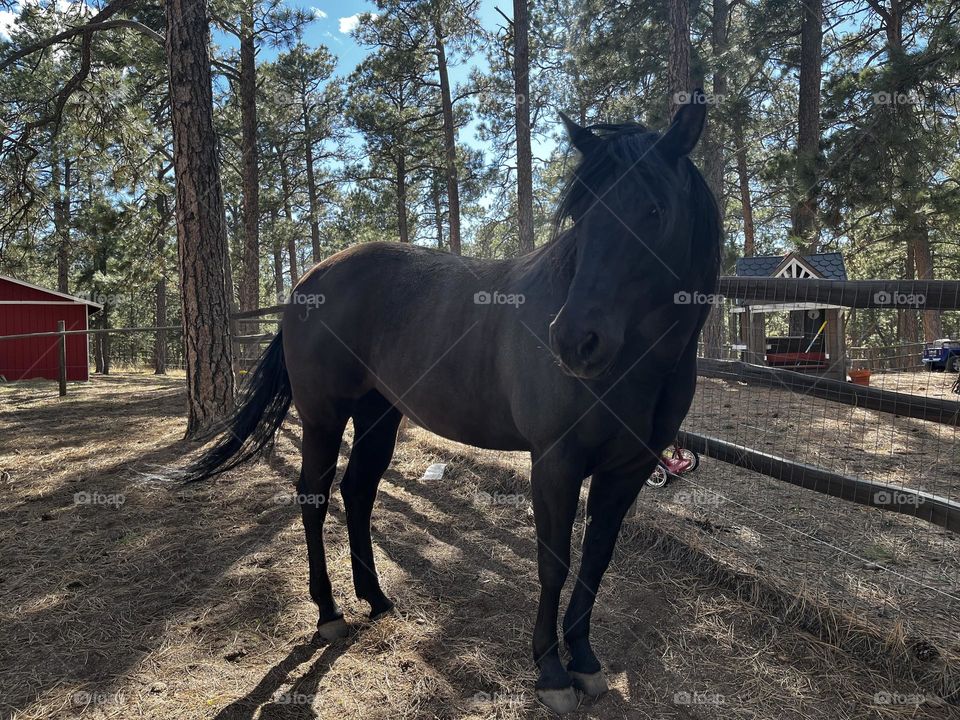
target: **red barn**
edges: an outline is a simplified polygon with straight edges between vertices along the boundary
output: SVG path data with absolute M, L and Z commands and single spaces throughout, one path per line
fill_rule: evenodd
M 100 304 L 33 285 L 29 283 L 0 275 L 0 336 L 56 331 L 58 321 L 64 321 L 66 330 L 88 330 L 88 315 L 103 308 Z M 41 337 L 12 340 L 0 340 L 0 374 L 9 381 L 34 378 L 58 379 L 58 337 Z M 88 335 L 67 335 L 66 347 L 67 379 L 71 381 L 88 381 Z

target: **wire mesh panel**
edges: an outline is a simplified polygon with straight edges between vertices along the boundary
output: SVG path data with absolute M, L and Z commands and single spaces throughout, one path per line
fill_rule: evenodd
M 703 360 L 695 398 L 683 429 L 692 434 L 716 439 L 725 447 L 727 463 L 705 456 L 699 468 L 654 491 L 658 502 L 641 504 L 640 512 L 687 543 L 735 569 L 767 579 L 783 597 L 843 615 L 849 623 L 893 646 L 900 642 L 916 661 L 919 647 L 931 647 L 923 652 L 956 656 L 960 646 L 960 534 L 941 526 L 960 527 L 960 473 L 960 453 L 957 445 L 960 414 L 952 362 L 932 362 L 930 348 L 949 337 L 919 343 L 914 337 L 896 337 L 893 342 L 847 349 L 834 342 L 818 367 L 777 369 L 778 334 L 792 330 L 758 322 L 750 315 L 835 306 L 838 343 L 856 304 L 862 339 L 871 312 L 889 324 L 889 313 L 913 313 L 915 320 L 898 326 L 916 328 L 940 320 L 930 315 L 956 306 L 959 283 L 939 283 L 929 305 L 917 283 L 886 281 L 874 288 L 865 283 L 826 283 L 822 281 L 744 282 L 729 277 L 725 290 L 729 299 L 720 310 L 742 316 L 744 333 L 728 338 L 726 345 L 750 363 Z M 764 464 L 790 469 L 790 483 L 737 466 L 759 452 L 788 462 Z M 848 486 L 842 477 L 885 484 L 870 491 L 870 507 L 842 500 Z M 942 675 L 930 681 L 940 695 L 958 692 L 957 679 Z M 823 494 L 793 484 L 823 470 Z M 940 525 L 916 517 L 937 515 Z M 923 506 L 936 498 L 938 513 Z

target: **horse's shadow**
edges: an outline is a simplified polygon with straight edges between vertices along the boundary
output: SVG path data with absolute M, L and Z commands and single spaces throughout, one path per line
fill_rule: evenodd
M 332 668 L 334 664 L 356 640 L 361 629 L 347 638 L 328 644 L 316 635 L 308 641 L 294 646 L 285 658 L 271 668 L 258 683 L 245 695 L 226 706 L 215 716 L 214 720 L 253 720 L 254 716 L 262 720 L 289 720 L 300 719 L 307 720 L 318 716 L 311 707 L 321 680 Z M 296 679 L 290 689 L 274 700 L 270 700 L 296 668 L 312 659 L 321 646 L 322 651 L 306 672 Z

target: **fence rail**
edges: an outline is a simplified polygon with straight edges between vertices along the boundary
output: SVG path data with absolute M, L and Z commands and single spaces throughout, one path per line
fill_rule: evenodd
M 918 342 L 892 346 L 868 347 L 848 347 L 848 356 L 852 363 L 865 363 L 871 370 L 893 370 L 916 369 L 922 367 L 923 351 L 927 344 L 923 342 Z
M 174 330 L 179 332 L 183 329 L 178 326 L 171 326 L 167 327 L 146 327 L 124 328 L 94 328 L 82 330 L 76 330 L 52 331 L 33 333 L 28 333 L 0 336 L 0 341 L 9 340 L 33 338 L 104 334 L 161 331 L 169 331 Z
M 237 312 L 230 315 L 230 320 L 244 320 L 255 319 L 270 315 L 278 314 L 284 310 L 287 305 L 285 303 L 264 308 L 247 311 Z
M 796 462 L 719 439 L 681 430 L 677 436 L 681 445 L 709 457 L 795 485 L 854 503 L 914 516 L 954 532 L 960 533 L 960 503 L 919 490 L 833 473 L 818 467 Z
M 814 302 L 851 308 L 949 310 L 960 309 L 960 281 L 940 280 L 871 280 L 847 281 L 810 279 L 721 276 L 719 280 L 718 293 L 726 297 L 752 302 L 784 303 L 797 302 Z
M 714 378 L 735 380 L 763 386 L 780 388 L 793 392 L 867 409 L 954 426 L 960 426 L 960 402 L 896 392 L 788 370 L 751 364 L 739 361 L 727 361 L 698 358 L 698 375 Z
M 79 330 L 66 330 L 64 321 L 57 321 L 58 330 L 29 333 L 21 333 L 9 335 L 0 335 L 0 342 L 8 340 L 20 340 L 38 338 L 57 338 L 56 346 L 58 361 L 58 381 L 59 395 L 63 398 L 67 393 L 67 368 L 66 337 L 81 335 L 87 336 L 94 335 L 127 334 L 146 332 L 164 332 L 171 331 L 182 332 L 182 328 L 178 326 L 115 328 L 90 328 Z

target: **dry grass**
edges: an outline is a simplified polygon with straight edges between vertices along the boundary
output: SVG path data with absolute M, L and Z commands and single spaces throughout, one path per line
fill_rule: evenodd
M 398 601 L 399 614 L 372 625 L 361 621 L 367 608 L 352 597 L 349 556 L 339 496 L 334 498 L 327 533 L 330 569 L 337 595 L 356 631 L 347 639 L 326 647 L 311 640 L 315 611 L 305 590 L 305 554 L 296 509 L 285 501 L 298 464 L 298 431 L 292 422 L 283 429 L 274 458 L 190 491 L 148 483 L 136 472 L 153 464 L 179 462 L 195 448 L 183 442 L 182 379 L 128 374 L 72 387 L 61 401 L 50 384 L 0 386 L 0 476 L 5 498 L 0 514 L 0 593 L 0 714 L 11 719 L 44 718 L 483 718 L 547 718 L 533 700 L 529 644 L 537 594 L 534 535 L 526 495 L 526 461 L 522 456 L 473 451 L 408 427 L 383 485 L 374 520 L 377 560 L 384 586 Z M 663 501 L 630 524 L 606 579 L 594 619 L 594 642 L 609 671 L 612 692 L 596 702 L 585 702 L 578 716 L 588 718 L 947 718 L 957 713 L 934 696 L 953 664 L 950 654 L 917 650 L 912 628 L 897 636 L 881 623 L 847 618 L 814 594 L 794 592 L 797 576 L 744 567 L 737 544 L 713 547 L 703 519 Z M 449 463 L 442 482 L 419 479 L 432 462 Z M 110 504 L 79 504 L 82 492 Z M 758 531 L 754 542 L 766 546 L 777 539 Z M 909 702 L 883 705 L 881 692 Z M 714 477 L 706 466 L 694 478 Z M 684 538 L 677 527 L 697 528 Z

